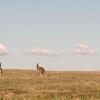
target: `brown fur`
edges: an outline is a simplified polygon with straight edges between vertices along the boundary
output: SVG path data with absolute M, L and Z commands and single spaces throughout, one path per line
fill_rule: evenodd
M 2 74 L 1 62 L 0 65 L 0 73 Z
M 44 68 L 39 66 L 39 64 L 35 65 L 37 66 L 37 70 L 39 74 L 44 75 L 45 71 L 45 69 Z

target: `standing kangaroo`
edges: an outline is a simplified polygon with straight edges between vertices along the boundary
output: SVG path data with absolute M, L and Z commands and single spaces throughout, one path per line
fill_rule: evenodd
M 39 64 L 36 64 L 37 70 L 40 75 L 44 75 L 45 71 L 45 69 L 44 68 L 39 66 Z
M 2 76 L 2 73 L 1 62 L 0 63 L 0 72 Z

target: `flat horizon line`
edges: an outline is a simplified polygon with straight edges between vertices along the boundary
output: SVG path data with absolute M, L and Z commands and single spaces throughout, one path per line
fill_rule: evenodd
M 45 71 L 56 72 L 100 72 L 100 70 L 47 70 Z M 3 70 L 25 70 L 26 71 L 27 70 L 32 71 L 36 71 L 36 69 L 30 69 L 18 68 L 3 68 Z

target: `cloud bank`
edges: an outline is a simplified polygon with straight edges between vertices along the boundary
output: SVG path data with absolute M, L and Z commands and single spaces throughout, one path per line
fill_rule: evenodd
M 23 52 L 26 54 L 36 55 L 43 56 L 54 56 L 56 54 L 54 52 L 48 49 L 44 48 L 33 48 L 31 49 Z
M 96 51 L 88 46 L 89 45 L 82 44 L 78 44 L 74 46 L 73 53 L 79 55 L 89 55 L 96 54 Z
M 0 55 L 4 55 L 8 54 L 8 51 L 6 46 L 2 44 L 0 44 Z

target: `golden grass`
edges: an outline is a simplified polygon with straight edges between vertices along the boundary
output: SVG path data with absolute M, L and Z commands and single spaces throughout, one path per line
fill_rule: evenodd
M 48 75 L 44 76 L 38 76 L 37 72 L 36 71 L 28 70 L 4 70 L 2 76 L 0 76 L 0 100 L 100 100 L 100 72 L 78 72 L 72 71 L 74 72 L 68 71 L 70 72 L 65 71 L 67 72 L 47 71 Z

